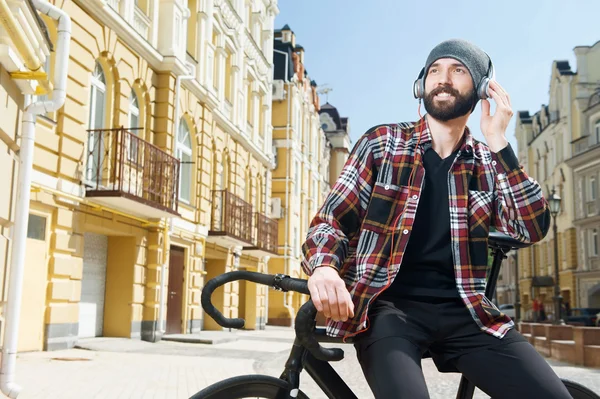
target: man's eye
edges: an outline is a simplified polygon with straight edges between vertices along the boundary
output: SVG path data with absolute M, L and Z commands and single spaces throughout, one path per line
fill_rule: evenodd
M 464 69 L 462 68 L 456 68 L 456 72 L 459 73 L 464 73 Z
M 430 74 L 437 72 L 437 69 L 435 68 L 431 68 L 430 70 Z

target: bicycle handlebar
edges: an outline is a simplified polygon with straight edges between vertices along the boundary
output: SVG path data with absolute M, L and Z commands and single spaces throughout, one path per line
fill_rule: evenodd
M 219 287 L 233 281 L 240 280 L 246 280 L 260 284 L 270 286 L 283 291 L 293 291 L 305 294 L 309 294 L 306 280 L 295 279 L 288 276 L 278 274 L 274 275 L 245 271 L 233 271 L 218 276 L 208 281 L 203 289 L 201 297 L 201 304 L 204 309 L 219 325 L 229 328 L 242 328 L 245 322 L 242 318 L 227 318 L 218 310 L 214 306 L 211 301 L 212 293 Z
M 218 276 L 208 281 L 203 289 L 201 297 L 201 303 L 203 308 L 218 324 L 224 327 L 241 329 L 244 326 L 245 320 L 241 318 L 227 318 L 212 304 L 211 299 L 212 293 L 219 287 L 230 282 L 242 279 L 269 286 L 282 291 L 293 291 L 308 295 L 309 292 L 306 280 L 292 278 L 288 276 L 279 274 L 273 275 L 244 271 L 232 271 Z M 310 299 L 299 309 L 296 319 L 295 327 L 297 340 L 318 359 L 326 361 L 335 361 L 343 359 L 344 353 L 341 349 L 331 349 L 321 347 L 312 333 L 313 332 L 317 310 Z

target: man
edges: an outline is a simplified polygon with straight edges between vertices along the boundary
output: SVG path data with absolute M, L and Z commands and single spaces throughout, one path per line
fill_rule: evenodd
M 303 268 L 309 276 L 309 289 L 316 308 L 329 318 L 327 330 L 331 336 L 354 336 L 357 356 L 369 385 L 377 398 L 429 398 L 421 367 L 421 357 L 429 352 L 440 372 L 456 369 L 493 398 L 571 398 L 564 386 L 548 364 L 514 328 L 514 323 L 484 295 L 487 264 L 487 239 L 491 226 L 521 241 L 534 243 L 544 238 L 549 228 L 549 210 L 539 184 L 525 174 L 506 138 L 506 130 L 512 114 L 509 96 L 497 82 L 491 80 L 493 67 L 487 54 L 472 44 L 462 40 L 450 40 L 440 44 L 431 51 L 420 78 L 415 85 L 415 95 L 423 98 L 427 115 L 417 122 L 382 125 L 372 128 L 359 139 L 332 190 L 312 222 L 305 242 Z M 479 99 L 489 96 L 496 102 L 496 111 L 491 116 L 489 100 L 482 100 L 481 130 L 488 145 L 474 140 L 466 124 Z

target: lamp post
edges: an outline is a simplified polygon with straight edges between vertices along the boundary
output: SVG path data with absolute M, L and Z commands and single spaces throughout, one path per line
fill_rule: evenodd
M 515 309 L 515 322 L 520 321 L 521 317 L 521 309 L 520 294 L 519 279 L 518 256 L 518 252 L 513 252 L 514 264 L 515 286 L 515 305 L 514 303 Z
M 560 211 L 561 207 L 561 200 L 560 196 L 556 194 L 554 187 L 548 200 L 550 210 L 553 220 L 554 243 L 555 275 L 554 294 L 555 315 L 553 324 L 564 324 L 561 314 L 562 297 L 560 293 L 559 276 L 558 244 L 556 217 Z

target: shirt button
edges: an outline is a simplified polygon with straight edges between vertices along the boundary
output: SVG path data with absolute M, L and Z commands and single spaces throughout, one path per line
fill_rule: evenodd
M 390 186 L 388 185 L 386 185 L 384 186 L 385 190 L 389 190 Z
M 497 162 L 494 160 L 493 162 L 492 160 L 492 165 L 495 166 L 496 166 Z
M 412 198 L 413 200 L 417 200 L 418 198 L 418 196 L 417 195 L 413 195 Z
M 408 229 L 404 229 L 403 232 L 404 236 L 405 235 L 409 233 L 409 230 Z

